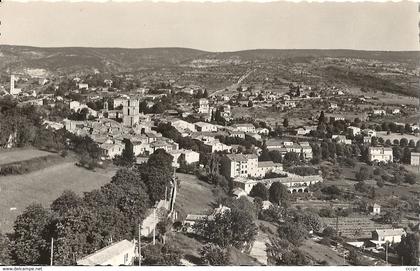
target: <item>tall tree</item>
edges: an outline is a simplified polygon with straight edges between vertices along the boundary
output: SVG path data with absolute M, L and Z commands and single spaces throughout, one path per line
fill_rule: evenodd
M 269 191 L 269 198 L 270 202 L 281 205 L 287 204 L 288 198 L 289 197 L 287 187 L 279 182 L 275 182 L 270 186 Z
M 16 260 L 16 264 L 22 265 L 28 265 L 45 264 L 49 262 L 48 244 L 49 236 L 47 238 L 45 230 L 47 225 L 49 224 L 50 218 L 48 211 L 38 204 L 32 204 L 27 207 L 22 214 L 18 216 L 14 224 L 14 256 Z
M 268 190 L 264 184 L 262 183 L 258 183 L 251 189 L 250 194 L 250 196 L 253 197 L 258 197 L 262 199 L 264 201 L 268 199 Z
M 419 234 L 415 233 L 407 233 L 407 235 L 406 236 L 402 236 L 401 241 L 398 245 L 397 248 L 397 254 L 399 255 L 401 262 L 401 264 L 409 266 L 418 266 L 419 264 Z

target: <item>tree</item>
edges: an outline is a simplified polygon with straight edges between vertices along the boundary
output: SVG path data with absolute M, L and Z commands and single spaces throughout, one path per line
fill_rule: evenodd
M 125 146 L 123 150 L 121 155 L 116 157 L 115 161 L 116 165 L 128 167 L 131 167 L 136 161 L 136 157 L 134 153 L 133 146 L 133 145 L 130 140 L 126 139 L 124 139 Z
M 157 223 L 156 227 L 158 234 L 162 237 L 162 241 L 164 245 L 166 242 L 166 234 L 170 229 L 172 224 L 170 220 L 165 216 L 165 218 Z
M 226 248 L 230 246 L 234 246 L 239 249 L 253 242 L 257 233 L 257 228 L 250 214 L 244 211 L 235 208 L 216 215 L 214 218 L 209 218 L 203 221 L 194 224 L 193 228 L 197 234 L 201 235 L 206 241 L 216 244 L 222 248 Z
M 304 265 L 308 265 L 309 262 L 303 253 L 297 248 L 292 244 L 286 240 L 282 239 L 273 239 L 268 243 L 266 244 L 267 250 L 266 248 L 268 260 L 267 260 L 270 265 L 291 265 L 295 266 Z
M 358 266 L 358 265 L 362 265 L 361 256 L 359 252 L 355 249 L 351 249 L 348 258 L 348 260 L 350 264 Z
M 46 227 L 50 221 L 50 216 L 47 210 L 38 204 L 32 204 L 27 207 L 22 214 L 17 217 L 14 224 L 14 257 L 16 261 L 16 264 L 23 265 L 47 264 L 49 259 L 48 246 L 48 242 L 49 236 L 46 236 Z
M 294 215 L 294 222 L 304 226 L 305 227 L 307 231 L 312 231 L 316 232 L 320 231 L 321 227 L 322 227 L 322 223 L 318 214 L 314 213 L 310 211 L 307 210 L 303 212 L 296 212 Z
M 84 207 L 80 207 L 70 210 L 56 220 L 53 225 L 54 241 L 55 245 L 54 252 L 54 262 L 58 265 L 75 265 L 76 260 L 101 248 L 100 245 L 101 237 L 97 234 L 98 232 L 95 222 L 96 222 L 96 216 L 94 212 Z
M 371 178 L 372 173 L 371 168 L 366 166 L 362 166 L 356 174 L 356 180 L 361 181 L 368 180 L 366 179 Z
M 401 262 L 402 265 L 413 266 L 418 266 L 419 260 L 419 235 L 416 233 L 407 233 L 407 235 L 403 236 L 402 235 L 401 242 L 398 244 L 397 249 L 397 254 L 399 255 Z
M 287 187 L 279 182 L 275 182 L 270 186 L 269 191 L 269 198 L 270 202 L 281 205 L 283 205 L 287 203 L 289 197 Z
M 12 254 L 12 244 L 9 238 L 5 235 L 0 233 L 0 266 L 5 266 L 3 265 L 9 266 L 13 265 Z
M 50 207 L 51 209 L 52 210 L 56 212 L 60 215 L 62 215 L 69 210 L 81 206 L 83 203 L 82 198 L 78 196 L 75 192 L 69 190 L 65 190 L 58 198 L 53 201 Z
M 397 211 L 398 210 L 394 210 L 392 211 L 388 211 L 382 218 L 382 222 L 386 224 L 396 225 L 397 224 L 401 222 L 402 216 L 401 212 Z
M 268 199 L 268 190 L 264 184 L 262 183 L 257 183 L 251 190 L 249 195 L 252 197 L 258 197 L 262 199 L 264 201 Z
M 318 125 L 322 123 L 325 123 L 325 116 L 324 111 L 321 111 L 320 115 L 318 119 Z
M 226 266 L 230 264 L 230 258 L 228 249 L 223 249 L 220 247 L 214 244 L 205 244 L 200 251 L 201 259 L 204 264 L 214 266 Z
M 267 147 L 266 143 L 264 140 L 261 150 L 262 148 L 261 155 L 259 157 L 259 161 L 271 161 L 271 159 L 268 148 Z
M 289 167 L 293 165 L 296 165 L 300 163 L 300 157 L 298 153 L 294 152 L 288 152 L 284 155 L 283 162 L 285 167 Z
M 159 244 L 146 246 L 142 251 L 142 256 L 143 254 L 144 259 L 142 263 L 147 266 L 149 265 L 154 266 L 156 265 L 161 266 L 174 266 L 181 265 L 181 262 L 180 262 L 182 255 L 179 249 L 169 244 L 165 244 L 165 245 L 158 243 Z
M 403 163 L 410 164 L 411 160 L 411 151 L 409 147 L 405 147 L 403 150 L 403 152 L 401 160 Z
M 285 118 L 283 122 L 283 127 L 287 128 L 289 126 L 289 122 L 287 118 Z
M 288 240 L 288 241 L 296 246 L 297 246 L 301 245 L 303 241 L 307 238 L 308 234 L 308 232 L 305 227 L 305 226 L 300 223 L 296 223 L 286 222 L 285 224 L 278 228 L 278 233 L 280 238 Z

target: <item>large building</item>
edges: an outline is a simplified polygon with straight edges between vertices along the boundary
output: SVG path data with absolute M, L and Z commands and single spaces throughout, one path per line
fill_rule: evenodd
M 369 157 L 369 161 L 386 162 L 393 162 L 393 153 L 392 148 L 382 147 L 369 147 L 368 153 Z
M 140 116 L 139 109 L 139 100 L 135 99 L 132 99 L 128 100 L 124 100 L 123 105 L 123 125 L 125 126 L 132 127 L 139 123 L 139 114 Z
M 258 162 L 258 156 L 253 154 L 227 154 L 223 159 L 223 168 L 222 166 L 223 175 L 229 178 L 244 177 L 259 178 L 263 178 L 266 174 L 270 172 L 274 172 L 279 173 L 283 171 L 283 167 L 282 164 L 270 161 Z

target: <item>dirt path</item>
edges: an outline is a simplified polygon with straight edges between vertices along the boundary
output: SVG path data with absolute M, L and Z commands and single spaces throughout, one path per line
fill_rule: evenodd
M 267 265 L 267 258 L 266 247 L 266 243 L 270 241 L 268 235 L 260 231 L 259 231 L 253 245 L 249 255 L 254 258 L 260 263 L 264 265 Z

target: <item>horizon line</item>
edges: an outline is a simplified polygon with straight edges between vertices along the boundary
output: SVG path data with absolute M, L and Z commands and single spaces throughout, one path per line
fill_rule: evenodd
M 228 51 L 213 51 L 207 50 L 188 47 L 175 46 L 171 46 L 141 47 L 132 47 L 110 46 L 67 46 L 69 45 L 61 46 L 41 46 L 33 45 L 11 44 L 0 44 L 0 46 L 28 47 L 44 49 L 64 49 L 69 48 L 92 49 L 120 49 L 129 50 L 152 49 L 186 49 L 191 50 L 200 51 L 204 53 L 232 53 L 248 51 L 258 51 L 268 50 L 285 51 L 289 50 L 298 51 L 310 50 L 325 51 L 350 51 L 373 52 L 420 52 L 420 48 L 416 50 L 389 50 L 367 49 L 360 49 L 338 48 L 261 48 L 243 49 Z

